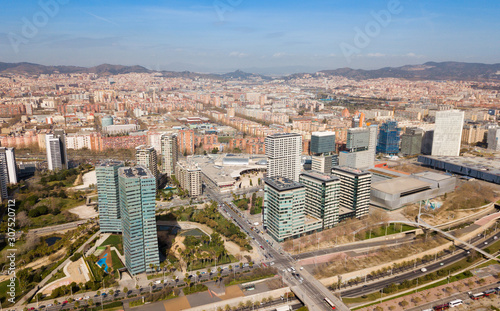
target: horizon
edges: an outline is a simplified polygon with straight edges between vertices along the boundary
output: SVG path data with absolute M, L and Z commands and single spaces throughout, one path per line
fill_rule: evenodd
M 246 72 L 266 74 L 285 74 L 347 68 L 367 70 L 446 61 L 495 64 L 500 62 L 500 56 L 494 52 L 500 50 L 500 42 L 493 39 L 500 23 L 497 19 L 500 7 L 485 0 L 479 4 L 457 3 L 450 0 L 438 2 L 422 1 L 418 3 L 394 0 L 375 3 L 365 0 L 349 3 L 322 0 L 306 3 L 295 1 L 281 1 L 273 2 L 236 0 L 192 1 L 171 1 L 167 4 L 152 0 L 137 4 L 132 1 L 89 1 L 83 4 L 66 0 L 42 0 L 36 3 L 11 3 L 4 10 L 2 16 L 4 22 L 0 35 L 0 61 L 10 63 L 25 62 L 56 66 L 60 65 L 90 67 L 102 64 L 137 65 L 153 70 L 186 71 L 205 73 L 227 73 L 239 69 Z

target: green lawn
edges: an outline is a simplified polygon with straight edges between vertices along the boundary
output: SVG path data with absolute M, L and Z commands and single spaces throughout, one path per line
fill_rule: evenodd
M 364 240 L 377 237 L 385 236 L 386 234 L 386 226 L 379 226 L 381 227 L 374 228 L 370 231 L 369 229 L 364 235 L 364 238 L 361 234 L 356 234 L 356 238 L 361 239 L 359 240 Z M 398 224 L 394 225 L 389 225 L 387 228 L 387 235 L 388 235 L 409 231 L 414 230 L 417 228 L 407 225 L 403 225 Z
M 108 245 L 113 246 L 117 248 L 122 255 L 123 253 L 122 235 L 112 235 L 106 239 L 100 246 L 106 246 Z
M 184 294 L 187 295 L 199 292 L 207 291 L 209 289 L 203 284 L 198 284 L 190 287 L 188 286 L 184 287 L 183 290 Z
M 111 252 L 112 266 L 114 270 L 117 270 L 124 267 L 124 266 L 117 254 L 114 250 L 112 251 Z
M 6 302 L 6 299 L 11 297 L 6 295 L 9 289 L 8 285 L 10 282 L 10 280 L 6 280 L 6 281 L 0 283 L 0 299 L 4 307 L 8 305 L 10 305 L 10 303 Z M 16 296 L 22 293 L 19 290 L 19 284 L 17 280 L 16 281 L 16 287 L 15 285 L 16 292 Z

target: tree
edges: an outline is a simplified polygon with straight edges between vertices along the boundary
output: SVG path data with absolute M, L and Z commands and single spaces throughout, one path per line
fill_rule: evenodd
M 88 303 L 91 307 L 94 303 L 93 299 L 89 299 L 88 302 Z
M 77 308 L 80 306 L 80 302 L 78 301 L 77 300 L 74 304 L 74 307 Z
M 124 293 L 128 296 L 129 289 L 127 288 L 129 287 L 124 287 L 123 292 L 124 290 Z
M 111 288 L 108 293 L 109 293 L 109 295 L 113 296 L 114 292 L 113 288 L 112 290 Z
M 212 154 L 217 154 L 219 151 L 220 150 L 216 147 L 214 147 L 211 151 Z
M 401 300 L 403 301 L 399 302 L 399 305 L 404 308 L 405 308 L 407 307 L 409 303 L 405 300 Z

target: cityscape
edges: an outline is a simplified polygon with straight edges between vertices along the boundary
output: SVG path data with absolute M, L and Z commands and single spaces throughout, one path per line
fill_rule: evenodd
M 483 6 L 452 2 L 415 4 L 404 1 L 336 3 L 272 3 L 237 1 L 192 1 L 165 3 L 98 2 L 80 3 L 58 0 L 43 0 L 31 5 L 9 4 L 2 15 L 6 22 L 0 35 L 3 54 L 0 59 L 0 192 L 2 219 L 0 226 L 0 310 L 20 310 L 273 311 L 359 310 L 363 311 L 500 310 L 500 57 L 496 40 L 499 8 L 489 3 Z M 477 51 L 458 44 L 458 40 L 477 46 Z

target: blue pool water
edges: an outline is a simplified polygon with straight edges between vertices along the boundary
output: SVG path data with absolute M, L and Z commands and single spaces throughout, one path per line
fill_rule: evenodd
M 106 272 L 108 271 L 108 267 L 106 263 L 106 258 L 108 254 L 105 254 L 102 258 L 97 261 L 97 265 L 100 267 L 102 267 L 104 264 L 104 271 Z
M 165 187 L 164 190 L 169 190 L 176 189 L 176 187 L 172 187 L 168 186 L 169 187 Z

